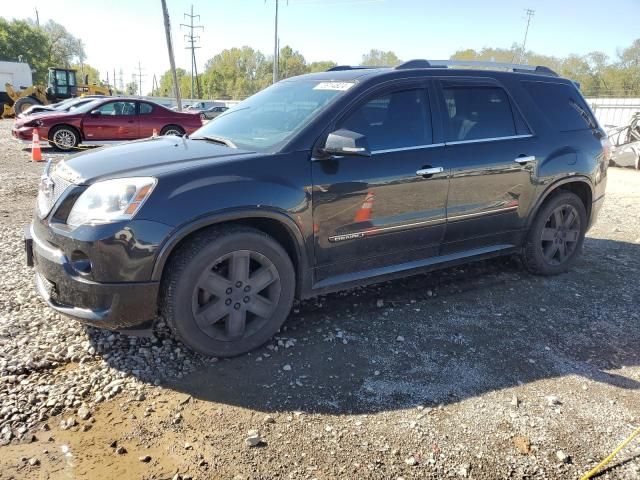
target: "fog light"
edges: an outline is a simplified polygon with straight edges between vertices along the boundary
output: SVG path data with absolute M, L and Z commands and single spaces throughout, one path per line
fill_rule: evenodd
M 83 275 L 87 275 L 91 272 L 92 268 L 91 263 L 88 257 L 84 252 L 78 250 L 74 250 L 71 255 L 71 265 L 74 270 Z

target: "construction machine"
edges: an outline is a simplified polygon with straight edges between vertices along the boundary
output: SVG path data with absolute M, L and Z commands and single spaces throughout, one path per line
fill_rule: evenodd
M 4 91 L 0 91 L 0 116 L 9 117 L 20 114 L 28 108 L 34 105 L 44 105 L 54 103 L 73 97 L 88 95 L 112 95 L 111 90 L 107 87 L 88 84 L 88 75 L 85 75 L 83 83 L 77 83 L 77 73 L 75 69 L 52 68 L 48 69 L 47 85 L 33 85 L 31 79 L 31 70 L 25 75 L 23 62 L 0 62 L 0 78 L 12 79 L 12 72 L 16 78 L 18 70 L 23 76 L 19 77 L 22 82 L 15 89 L 11 81 L 4 83 Z

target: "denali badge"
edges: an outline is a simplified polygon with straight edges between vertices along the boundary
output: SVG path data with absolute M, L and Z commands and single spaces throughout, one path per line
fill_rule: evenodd
M 357 238 L 361 238 L 365 236 L 363 232 L 357 232 L 359 233 L 355 233 L 339 235 L 331 237 L 328 238 L 329 242 L 336 242 L 348 240 Z

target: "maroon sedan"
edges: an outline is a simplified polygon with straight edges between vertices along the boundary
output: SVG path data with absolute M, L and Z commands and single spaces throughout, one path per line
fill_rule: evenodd
M 175 112 L 150 101 L 127 98 L 107 97 L 103 99 L 97 99 L 71 111 L 45 115 L 35 115 L 21 119 L 17 119 L 11 132 L 15 139 L 26 142 L 31 142 L 33 129 L 37 128 L 42 145 L 48 144 L 62 151 L 72 150 L 80 144 L 89 145 L 100 145 L 150 137 L 155 129 L 160 135 L 178 135 L 189 134 L 202 126 L 202 121 L 198 112 L 192 113 Z

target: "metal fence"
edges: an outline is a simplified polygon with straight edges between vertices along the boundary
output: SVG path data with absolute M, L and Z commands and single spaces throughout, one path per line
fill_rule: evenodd
M 618 127 L 626 125 L 630 123 L 632 117 L 636 112 L 640 112 L 640 98 L 586 98 L 593 111 L 600 125 L 606 128 L 615 126 Z

